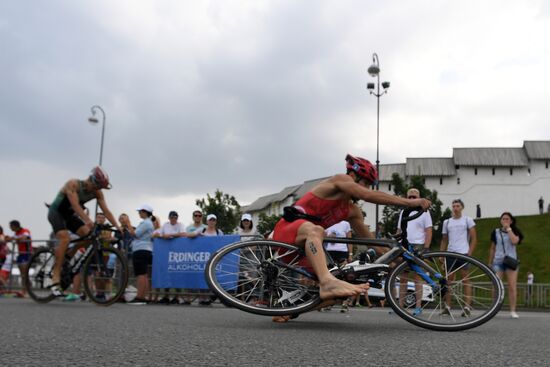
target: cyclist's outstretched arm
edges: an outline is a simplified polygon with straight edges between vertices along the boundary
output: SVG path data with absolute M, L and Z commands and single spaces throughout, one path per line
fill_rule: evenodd
M 380 191 L 371 190 L 357 183 L 355 183 L 351 177 L 346 175 L 338 175 L 333 182 L 337 189 L 351 196 L 352 197 L 376 204 L 390 205 L 394 205 L 406 207 L 422 207 L 425 211 L 430 207 L 431 203 L 429 200 L 421 198 L 417 199 L 410 199 L 404 198 L 394 195 L 390 195 Z

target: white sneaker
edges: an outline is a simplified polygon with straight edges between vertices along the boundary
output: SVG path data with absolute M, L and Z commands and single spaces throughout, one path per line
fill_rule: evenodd
M 60 285 L 53 285 L 51 288 L 51 294 L 55 297 L 65 297 L 65 295 L 62 290 L 59 286 Z
M 519 315 L 514 311 L 513 310 L 510 314 L 511 318 L 514 319 L 518 319 L 519 317 Z

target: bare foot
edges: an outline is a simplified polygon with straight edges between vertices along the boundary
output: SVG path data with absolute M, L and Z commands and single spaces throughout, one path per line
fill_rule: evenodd
M 364 284 L 356 285 L 345 282 L 337 279 L 332 277 L 320 283 L 320 296 L 322 300 L 327 300 L 337 298 L 343 298 L 358 295 L 365 292 L 369 289 L 369 284 Z
M 291 317 L 288 315 L 284 315 L 286 316 L 274 316 L 272 317 L 272 321 L 278 323 L 285 323 L 289 321 Z
M 299 314 L 294 314 L 292 315 L 276 316 L 272 317 L 272 321 L 278 323 L 285 323 L 292 319 L 298 318 Z

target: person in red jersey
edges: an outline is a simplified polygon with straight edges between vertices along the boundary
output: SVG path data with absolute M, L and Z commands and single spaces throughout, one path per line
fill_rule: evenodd
M 16 259 L 19 268 L 23 283 L 21 284 L 25 284 L 26 282 L 27 267 L 32 253 L 31 232 L 27 229 L 22 227 L 18 220 L 12 220 L 9 224 L 10 228 L 13 232 L 13 236 L 5 238 L 8 240 L 14 241 L 17 243 L 18 255 Z M 25 292 L 25 289 L 23 286 L 21 292 L 24 296 Z

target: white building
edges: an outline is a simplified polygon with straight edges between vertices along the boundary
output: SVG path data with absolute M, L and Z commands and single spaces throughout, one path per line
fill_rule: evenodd
M 428 189 L 437 191 L 444 208 L 450 207 L 453 199 L 460 198 L 465 204 L 465 214 L 474 218 L 476 217 L 476 205 L 480 205 L 482 217 L 498 217 L 503 211 L 509 211 L 515 215 L 539 214 L 539 198 L 543 197 L 545 213 L 550 202 L 550 141 L 525 141 L 522 148 L 454 148 L 452 158 L 407 158 L 406 163 L 394 164 L 385 164 L 380 166 L 380 190 L 389 193 L 393 193 L 391 182 L 392 174 L 397 173 L 407 180 L 412 176 L 422 176 L 425 180 L 425 184 Z M 259 214 L 264 213 L 268 215 L 282 214 L 284 206 L 290 205 L 300 198 L 325 177 L 304 182 L 300 185 L 290 186 L 278 193 L 261 197 L 242 210 L 253 214 L 253 220 L 257 224 Z M 374 229 L 375 217 L 375 204 L 363 203 L 363 210 L 367 213 L 366 222 Z M 379 209 L 381 219 L 383 207 Z

